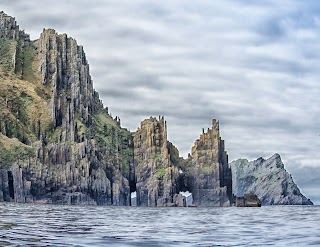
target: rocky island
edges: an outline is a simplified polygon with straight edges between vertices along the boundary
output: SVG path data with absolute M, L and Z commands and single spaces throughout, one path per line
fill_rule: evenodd
M 261 201 L 262 205 L 312 205 L 312 202 L 301 193 L 298 187 L 294 182 L 291 175 L 285 169 L 279 154 L 275 154 L 267 160 L 260 158 L 250 162 L 246 159 L 239 159 L 230 163 L 232 169 L 233 183 L 233 192 L 237 197 L 241 197 L 247 193 L 250 192 L 258 196 Z
M 232 174 L 224 144 L 220 136 L 219 121 L 212 119 L 212 129 L 204 130 L 192 148 L 191 153 L 186 159 L 180 158 L 178 149 L 167 139 L 167 125 L 163 116 L 151 117 L 141 122 L 141 126 L 134 133 L 121 126 L 121 120 L 117 117 L 113 118 L 101 101 L 98 92 L 94 91 L 88 63 L 83 47 L 78 45 L 76 41 L 65 34 L 58 34 L 54 29 L 44 29 L 38 40 L 31 41 L 28 34 L 20 30 L 14 18 L 0 11 L 0 193 L 0 201 L 67 204 L 118 205 L 128 206 L 132 204 L 139 206 L 181 206 L 181 192 L 192 194 L 192 204 L 198 206 L 231 206 L 233 201 L 233 194 L 238 195 L 250 190 L 260 196 L 263 204 L 307 204 L 311 201 L 296 198 L 292 200 L 285 195 L 271 199 L 269 191 L 274 189 L 267 180 L 263 180 L 271 171 L 267 169 L 261 170 L 262 177 L 254 178 L 242 167 L 248 164 L 244 160 L 231 163 L 234 170 Z M 291 192 L 296 196 L 303 197 L 295 187 Z M 289 177 L 283 176 L 281 181 L 291 183 Z M 246 179 L 256 181 L 249 186 L 245 183 Z M 259 186 L 262 179 L 265 183 L 263 187 Z M 136 195 L 133 204 L 131 195 Z

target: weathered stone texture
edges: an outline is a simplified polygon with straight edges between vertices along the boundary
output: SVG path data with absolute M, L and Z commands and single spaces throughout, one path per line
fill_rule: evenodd
M 96 155 L 97 150 L 93 140 L 72 145 L 65 143 L 55 144 L 47 146 L 42 146 L 40 142 L 37 148 L 37 157 L 30 159 L 17 161 L 12 167 L 7 170 L 1 171 L 0 201 L 31 202 L 40 202 L 64 204 L 88 204 L 111 205 L 129 205 L 130 201 L 129 197 L 130 195 L 129 181 L 114 165 L 114 160 L 107 156 L 100 160 Z M 7 171 L 12 172 L 14 184 L 14 198 L 10 198 Z
M 183 187 L 189 190 L 193 195 L 193 200 L 195 205 L 208 206 L 230 206 L 232 199 L 232 184 L 231 169 L 228 164 L 228 157 L 226 153 L 223 140 L 221 140 L 219 128 L 219 122 L 214 119 L 212 121 L 212 128 L 205 133 L 204 131 L 198 140 L 196 140 L 194 145 L 192 148 L 192 153 L 187 160 L 182 163 L 181 168 L 184 173 L 180 175 L 180 181 L 183 181 Z
M 173 197 L 177 192 L 177 188 L 178 168 L 176 167 L 176 163 L 179 158 L 178 150 L 169 142 L 167 140 L 167 131 L 166 123 L 163 117 L 158 119 L 151 117 L 142 122 L 140 127 L 134 135 L 134 164 L 137 195 L 137 206 L 169 206 L 173 204 Z
M 166 123 L 163 118 L 156 119 L 152 117 L 141 122 L 141 126 L 135 134 L 134 139 L 134 163 L 137 192 L 138 205 L 145 206 L 167 206 L 182 205 L 179 201 L 179 191 L 190 191 L 193 196 L 193 201 L 196 206 L 230 206 L 232 199 L 232 193 L 231 170 L 228 164 L 228 160 L 227 155 L 224 149 L 224 142 L 221 140 L 219 130 L 219 123 L 213 119 L 213 127 L 207 133 L 203 133 L 192 148 L 192 154 L 185 160 L 179 157 L 179 152 L 167 139 Z
M 261 202 L 260 200 L 255 194 L 251 193 L 247 193 L 246 195 L 245 193 L 243 197 L 237 197 L 235 202 L 235 206 L 238 207 L 261 207 Z
M 251 192 L 258 196 L 261 201 L 262 205 L 310 205 L 313 203 L 301 193 L 298 187 L 294 182 L 291 176 L 286 170 L 279 154 L 274 154 L 273 156 L 266 160 L 262 158 L 250 162 L 245 159 L 241 159 L 231 162 L 233 181 L 233 192 L 237 197 L 241 197 L 245 194 Z
M 65 34 L 59 35 L 52 29 L 44 30 L 39 39 L 32 42 L 27 39 L 27 35 L 20 31 L 14 19 L 0 12 L 0 27 L 2 38 L 16 43 L 19 55 L 19 61 L 27 61 L 26 57 L 28 54 L 29 70 L 33 70 L 35 65 L 39 66 L 32 77 L 32 82 L 26 81 L 26 83 L 38 84 L 46 92 L 39 92 L 51 116 L 52 128 L 37 130 L 38 141 L 31 143 L 35 150 L 35 156 L 28 159 L 19 159 L 7 168 L 1 167 L 0 176 L 0 201 L 33 202 L 43 202 L 52 203 L 126 205 L 130 205 L 130 195 L 129 178 L 133 161 L 133 142 L 130 132 L 120 127 L 120 118 L 113 119 L 103 107 L 98 94 L 94 91 L 88 63 L 82 46 L 78 46 L 76 41 Z M 17 61 L 12 66 L 18 67 L 13 70 L 18 77 L 24 74 L 23 70 L 16 69 L 20 66 Z M 8 180 L 8 171 L 13 180 L 12 185 Z M 9 194 L 11 188 L 14 192 L 14 196 Z
M 25 34 L 25 32 L 19 29 L 19 25 L 17 25 L 17 24 L 14 17 L 9 16 L 2 11 L 0 11 L 0 39 L 8 39 L 17 41 L 20 40 L 30 41 L 30 38 L 28 34 Z
M 70 38 L 65 34 L 59 35 L 52 29 L 45 29 L 38 40 L 34 42 L 37 52 L 37 56 L 40 61 L 39 69 L 42 79 L 42 84 L 51 86 L 53 90 L 51 98 L 48 103 L 52 118 L 55 127 L 61 126 L 63 130 L 62 135 L 62 140 L 76 141 L 75 124 L 76 116 L 88 127 L 91 123 L 90 115 L 103 107 L 99 97 L 98 93 L 94 91 L 91 77 L 89 71 L 89 66 L 82 46 L 78 46 L 76 40 Z
M 24 32 L 24 30 L 20 30 L 19 26 L 13 17 L 7 15 L 2 11 L 0 11 L 0 48 L 4 41 L 11 41 L 11 46 L 14 47 L 14 52 L 10 53 L 11 57 L 6 59 L 10 60 L 9 61 L 9 66 L 5 67 L 6 72 L 16 73 L 17 75 L 22 76 L 24 72 L 23 60 L 22 59 L 24 48 L 30 46 L 30 39 L 29 35 Z M 1 64 L 4 58 L 0 58 Z M 4 47 L 4 49 L 8 49 L 8 47 Z M 0 68 L 4 65 L 0 64 Z
M 98 93 L 94 91 L 88 63 L 82 46 L 78 45 L 76 41 L 65 34 L 59 35 L 52 29 L 44 29 L 38 40 L 30 41 L 28 35 L 20 30 L 14 19 L 0 12 L 0 38 L 11 41 L 3 44 L 15 50 L 9 54 L 6 64 L 21 79 L 38 86 L 37 96 L 47 108 L 51 119 L 46 119 L 49 125 L 41 124 L 42 118 L 33 127 L 28 136 L 21 138 L 26 140 L 25 144 L 32 145 L 36 152 L 35 157 L 15 161 L 10 168 L 1 171 L 0 195 L 2 200 L 11 200 L 20 202 L 76 203 L 97 204 L 130 205 L 130 192 L 137 191 L 137 205 L 142 206 L 174 206 L 174 197 L 182 189 L 190 187 L 195 195 L 195 202 L 201 205 L 228 205 L 229 179 L 229 168 L 225 166 L 227 158 L 219 133 L 219 124 L 215 121 L 212 129 L 199 138 L 192 150 L 192 158 L 185 160 L 179 157 L 179 152 L 167 139 L 167 128 L 163 117 L 158 119 L 152 118 L 143 121 L 140 128 L 133 136 L 126 130 L 121 128 L 119 117 L 112 118 L 107 108 L 103 108 Z M 184 169 L 186 176 L 181 178 L 180 169 Z M 28 121 L 20 124 L 29 125 Z

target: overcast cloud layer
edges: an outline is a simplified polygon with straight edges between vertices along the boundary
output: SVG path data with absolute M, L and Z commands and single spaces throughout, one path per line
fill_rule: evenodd
M 315 202 L 320 204 L 320 154 L 319 150 L 320 140 L 319 80 L 320 74 L 320 1 L 246 1 L 242 0 L 226 1 L 181 1 L 167 0 L 161 1 L 138 0 L 134 1 L 102 0 L 89 1 L 47 0 L 38 1 L 34 0 L 1 0 L 0 9 L 15 17 L 22 28 L 31 34 L 32 39 L 37 39 L 44 28 L 53 28 L 60 33 L 65 33 L 77 39 L 79 44 L 84 46 L 90 65 L 95 88 L 114 116 L 118 115 L 124 127 L 134 130 L 139 126 L 141 120 L 150 116 L 164 115 L 167 121 L 169 139 L 179 148 L 181 155 L 186 156 L 194 142 L 201 133 L 201 129 L 211 127 L 211 118 L 220 119 L 222 137 L 225 141 L 230 160 L 241 158 L 255 159 L 261 156 L 267 158 L 276 152 L 281 155 L 287 169 L 292 174 L 304 194 Z

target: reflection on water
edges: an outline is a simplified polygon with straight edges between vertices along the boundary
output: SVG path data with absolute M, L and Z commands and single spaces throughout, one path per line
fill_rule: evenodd
M 309 245 L 320 246 L 320 206 L 279 206 L 256 208 L 155 208 L 119 207 L 68 206 L 0 203 L 0 246 L 145 246 L 271 246 L 305 246 Z

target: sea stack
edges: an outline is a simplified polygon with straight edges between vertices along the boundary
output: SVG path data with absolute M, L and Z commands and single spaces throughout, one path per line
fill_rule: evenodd
M 163 117 L 155 118 L 154 116 L 141 122 L 141 127 L 134 133 L 134 165 L 136 181 L 137 197 L 137 206 L 172 206 L 174 194 L 179 193 L 177 187 L 178 169 L 177 164 L 179 161 L 179 152 L 175 146 L 167 140 L 167 129 L 166 122 Z
M 224 143 L 220 136 L 220 128 L 219 123 L 216 119 L 212 119 L 212 127 L 205 132 L 204 129 L 199 139 L 196 140 L 192 149 L 191 155 L 187 159 L 182 161 L 180 166 L 183 173 L 180 176 L 180 181 L 184 182 L 179 186 L 184 186 L 185 189 L 192 192 L 194 205 L 207 206 L 230 206 L 232 202 L 232 180 L 231 169 L 228 163 L 228 157 Z

